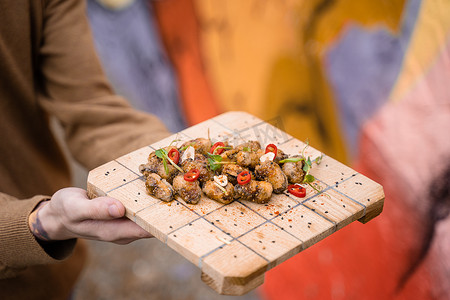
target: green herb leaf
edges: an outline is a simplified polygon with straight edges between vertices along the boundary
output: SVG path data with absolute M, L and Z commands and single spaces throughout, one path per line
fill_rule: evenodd
M 222 160 L 222 156 L 218 155 L 210 154 L 212 153 L 207 153 L 209 157 L 215 161 L 221 162 Z
M 210 169 L 213 171 L 218 171 L 216 170 L 220 169 L 220 167 L 221 165 L 216 163 L 216 161 L 211 158 L 208 158 L 208 161 L 210 165 Z
M 306 162 L 303 167 L 304 168 L 302 168 L 305 173 L 309 173 L 310 167 Z
M 165 156 L 167 156 L 167 151 L 164 149 L 163 148 L 156 150 L 155 153 L 156 156 L 162 159 L 164 159 Z
M 309 155 L 306 161 L 305 161 L 307 165 L 311 168 L 312 167 L 312 163 L 310 158 Z
M 215 155 L 208 153 L 209 159 L 208 157 L 208 161 L 210 165 L 210 169 L 214 171 L 219 170 L 221 166 L 222 158 L 220 155 Z
M 163 160 L 164 169 L 167 175 L 168 173 L 169 175 L 169 169 L 168 168 L 167 161 L 164 157 Z
M 317 157 L 315 160 L 315 161 L 318 166 L 321 162 L 323 158 L 323 154 L 320 155 L 322 156 Z
M 306 183 L 311 183 L 315 181 L 315 177 L 312 175 L 309 174 L 305 175 L 303 182 Z

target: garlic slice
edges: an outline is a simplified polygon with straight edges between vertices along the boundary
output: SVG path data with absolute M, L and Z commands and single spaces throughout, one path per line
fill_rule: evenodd
M 260 157 L 260 162 L 262 163 L 269 160 L 272 161 L 273 161 L 275 157 L 275 153 L 271 152 L 269 152 L 265 154 Z
M 195 151 L 194 147 L 190 146 L 183 152 L 183 154 L 181 158 L 181 162 L 186 161 L 184 160 L 190 159 L 194 160 L 195 158 Z
M 214 182 L 223 187 L 227 186 L 228 182 L 228 180 L 226 175 L 222 175 L 218 176 L 214 176 Z

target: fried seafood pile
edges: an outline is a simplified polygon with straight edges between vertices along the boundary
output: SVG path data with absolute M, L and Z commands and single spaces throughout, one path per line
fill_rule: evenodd
M 305 170 L 305 164 L 311 161 L 300 155 L 290 157 L 271 143 L 264 150 L 258 141 L 250 141 L 233 147 L 226 142 L 218 142 L 213 145 L 209 139 L 199 138 L 185 142 L 181 147 L 169 146 L 150 153 L 147 163 L 140 165 L 139 170 L 146 178 L 145 186 L 149 194 L 163 201 L 169 202 L 173 200 L 175 195 L 179 195 L 186 203 L 197 204 L 203 193 L 209 198 L 226 205 L 237 199 L 241 199 L 258 203 L 268 203 L 273 193 L 282 193 L 289 187 L 289 191 L 295 195 L 301 197 L 300 189 L 304 192 L 304 188 L 298 185 L 294 186 L 288 184 L 305 183 L 305 176 L 309 176 Z

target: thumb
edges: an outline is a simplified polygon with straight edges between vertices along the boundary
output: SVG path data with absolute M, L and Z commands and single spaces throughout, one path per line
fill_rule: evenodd
M 125 208 L 121 202 L 113 198 L 109 197 L 99 197 L 91 200 L 84 201 L 80 201 L 80 205 L 79 210 L 82 219 L 105 220 L 120 218 L 125 215 Z

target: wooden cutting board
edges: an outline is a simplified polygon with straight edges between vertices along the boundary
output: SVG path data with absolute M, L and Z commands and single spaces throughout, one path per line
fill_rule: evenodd
M 220 294 L 241 295 L 263 284 L 265 272 L 356 220 L 365 223 L 381 213 L 384 201 L 384 194 L 382 186 L 330 157 L 324 155 L 320 165 L 313 164 L 311 173 L 316 179 L 315 185 L 322 191 L 318 193 L 308 186 L 306 198 L 299 198 L 287 193 L 274 195 L 268 204 L 257 204 L 245 201 L 236 201 L 227 205 L 220 204 L 203 196 L 198 205 L 190 205 L 179 199 L 168 204 L 150 196 L 146 192 L 144 184 L 145 180 L 138 170 L 139 165 L 146 162 L 150 152 L 169 145 L 176 138 L 185 141 L 199 137 L 208 137 L 208 131 L 213 142 L 227 140 L 234 145 L 250 140 L 258 140 L 263 147 L 272 142 L 288 154 L 300 154 L 306 144 L 296 139 L 269 123 L 277 123 L 277 119 L 265 122 L 245 112 L 228 112 L 184 130 L 156 143 L 130 153 L 105 164 L 91 171 L 88 176 L 88 192 L 91 197 L 108 195 L 121 201 L 126 208 L 126 216 L 200 268 L 202 272 L 202 280 Z M 313 159 L 322 154 L 312 147 L 307 147 L 305 154 Z

